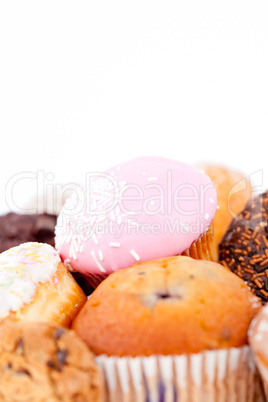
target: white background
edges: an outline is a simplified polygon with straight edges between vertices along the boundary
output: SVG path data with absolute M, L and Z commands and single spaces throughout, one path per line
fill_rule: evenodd
M 5 189 L 12 176 L 25 172 L 25 179 L 17 182 L 13 192 L 17 205 L 22 206 L 39 191 L 33 178 L 37 171 L 45 175 L 44 185 L 82 181 L 86 172 L 98 171 L 139 155 L 160 155 L 191 163 L 202 162 L 224 163 L 250 174 L 263 169 L 263 188 L 268 188 L 267 144 L 268 118 L 268 1 L 151 1 L 37 1 L 0 1 L 0 188 L 0 212 L 8 210 L 11 205 L 6 203 Z

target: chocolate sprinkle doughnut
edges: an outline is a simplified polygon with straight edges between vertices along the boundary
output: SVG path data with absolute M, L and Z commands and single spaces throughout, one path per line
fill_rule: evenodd
M 268 300 L 268 210 L 268 190 L 266 192 L 256 197 L 247 204 L 245 208 L 231 223 L 220 244 L 220 262 L 245 281 L 251 289 L 261 300 L 264 305 Z

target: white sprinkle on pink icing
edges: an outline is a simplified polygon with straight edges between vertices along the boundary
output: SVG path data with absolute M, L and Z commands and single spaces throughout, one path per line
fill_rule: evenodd
M 130 254 L 133 256 L 136 261 L 140 261 L 140 257 L 135 250 L 130 250 Z
M 92 240 L 93 240 L 96 246 L 97 244 L 98 246 L 99 242 L 97 238 L 95 232 L 92 236 Z
M 91 255 L 94 261 L 98 267 L 101 272 L 105 273 L 106 271 L 100 263 L 97 258 L 94 251 L 91 251 Z
M 190 230 L 187 224 L 182 223 L 181 226 L 183 230 L 187 233 L 191 232 L 190 231 Z

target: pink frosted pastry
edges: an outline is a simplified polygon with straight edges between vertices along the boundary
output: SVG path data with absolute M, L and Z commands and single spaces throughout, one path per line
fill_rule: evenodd
M 104 173 L 96 173 L 88 174 L 85 186 L 75 193 L 66 202 L 59 216 L 56 227 L 56 246 L 66 266 L 85 275 L 94 286 L 113 271 L 128 267 L 137 262 L 183 254 L 189 255 L 194 258 L 210 259 L 216 261 L 218 256 L 211 225 L 217 206 L 216 191 L 209 177 L 195 167 L 176 161 L 158 157 L 141 157 L 111 168 Z
M 255 356 L 255 360 L 261 375 L 263 382 L 266 395 L 266 398 L 268 398 L 268 304 L 262 308 L 258 314 L 254 319 L 251 324 L 248 334 L 250 344 L 254 352 Z

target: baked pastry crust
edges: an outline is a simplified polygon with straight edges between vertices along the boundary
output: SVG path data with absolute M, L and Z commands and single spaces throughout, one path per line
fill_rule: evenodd
M 204 350 L 237 347 L 247 344 L 247 330 L 251 320 L 261 305 L 257 298 L 252 294 L 243 281 L 219 264 L 202 260 L 198 261 L 188 257 L 179 256 L 139 263 L 125 270 L 118 271 L 112 274 L 95 290 L 74 321 L 72 327 L 96 354 L 101 354 L 123 356 L 133 356 L 163 354 L 163 355 L 197 353 Z
M 36 402 L 79 401 L 83 402 L 90 401 L 101 402 L 101 380 L 99 371 L 94 361 L 94 357 L 83 342 L 73 332 L 49 323 L 21 323 L 6 323 L 1 327 L 0 336 L 0 401 L 7 402 Z
M 38 243 L 26 243 L 6 251 L 0 255 L 0 265 L 1 283 L 0 294 L 1 298 L 0 315 L 0 325 L 6 321 L 42 321 L 55 323 L 66 327 L 70 326 L 72 321 L 86 301 L 86 297 L 84 293 L 68 271 L 53 248 L 49 245 Z
M 33 301 L 16 312 L 10 312 L 10 314 L 5 320 L 13 321 L 46 322 L 50 322 L 61 325 L 65 327 L 70 327 L 71 323 L 82 307 L 87 299 L 84 293 L 61 261 L 58 265 L 57 271 L 52 280 L 45 283 L 40 283 L 37 288 Z
M 243 209 L 250 198 L 252 193 L 252 189 L 249 181 L 242 173 L 223 166 L 206 164 L 199 166 L 210 178 L 214 184 L 217 194 L 217 201 L 219 208 L 216 212 L 213 221 L 216 239 L 219 244 L 230 223 L 234 216 Z

